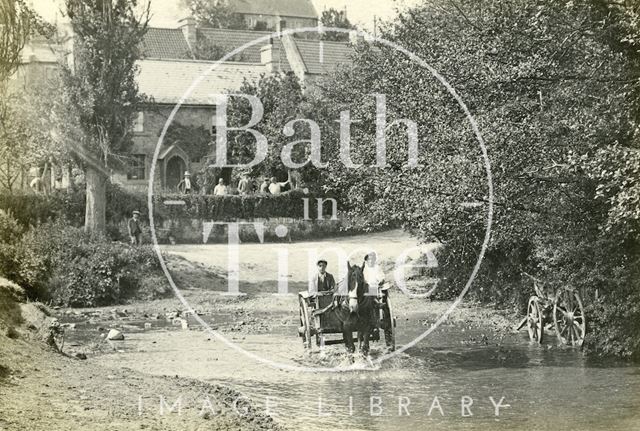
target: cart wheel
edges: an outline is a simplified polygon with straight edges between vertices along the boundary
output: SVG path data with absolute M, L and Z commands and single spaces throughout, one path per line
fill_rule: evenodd
M 563 290 L 556 298 L 554 302 L 553 315 L 557 338 L 563 344 L 567 344 L 573 346 L 582 346 L 584 340 L 586 329 L 586 322 L 582 302 L 578 293 L 570 290 Z
M 301 297 L 299 298 L 300 308 L 300 335 L 303 340 L 303 344 L 305 348 L 311 349 L 312 342 L 311 339 L 311 330 L 308 307 L 306 301 Z
M 544 329 L 543 316 L 540 307 L 539 300 L 537 296 L 531 296 L 528 303 L 527 314 L 527 327 L 529 335 L 531 341 L 538 343 L 542 343 L 544 335 Z
M 394 351 L 396 346 L 395 338 L 396 332 L 396 319 L 394 315 L 392 305 L 388 293 L 387 294 L 385 303 L 385 307 L 383 309 L 383 321 L 381 326 L 384 331 L 385 339 L 385 344 L 389 347 L 391 351 Z

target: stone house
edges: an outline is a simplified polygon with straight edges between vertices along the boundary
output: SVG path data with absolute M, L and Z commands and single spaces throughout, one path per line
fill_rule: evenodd
M 143 58 L 138 62 L 139 72 L 138 80 L 139 90 L 153 101 L 137 114 L 133 127 L 133 144 L 126 169 L 112 173 L 112 180 L 130 190 L 145 191 L 153 168 L 154 186 L 155 191 L 175 191 L 185 172 L 198 170 L 207 160 L 193 154 L 191 142 L 166 142 L 158 148 L 159 137 L 176 104 L 181 101 L 181 106 L 172 119 L 172 124 L 205 129 L 212 134 L 216 106 L 210 94 L 238 91 L 245 79 L 254 83 L 264 75 L 278 73 L 294 73 L 308 89 L 316 79 L 334 70 L 339 64 L 350 62 L 351 47 L 349 43 L 321 41 L 314 35 L 308 38 L 304 35 L 269 37 L 273 31 L 215 29 L 198 27 L 194 19 L 188 17 L 179 21 L 176 28 L 149 28 L 142 44 Z M 318 26 L 318 16 L 310 0 L 232 0 L 229 5 L 246 19 L 249 27 L 255 28 L 257 23 L 266 23 L 265 28 L 274 30 Z M 54 76 L 57 72 L 60 49 L 67 53 L 72 51 L 71 37 L 67 37 L 64 47 L 53 47 L 43 40 L 34 40 L 25 47 L 22 66 L 13 79 L 17 86 L 28 86 Z M 223 55 L 261 38 L 262 42 L 252 45 L 228 60 L 217 65 L 214 71 L 207 73 L 214 65 L 215 61 L 199 60 L 197 50 L 203 46 L 215 46 Z M 51 179 L 52 186 L 65 187 L 69 182 L 68 169 L 58 168 L 65 175 Z M 197 81 L 193 91 L 183 99 L 188 89 Z M 26 177 L 23 183 L 29 184 Z M 215 149 L 211 146 L 209 154 Z
M 248 28 L 278 31 L 294 28 L 314 27 L 318 25 L 318 15 L 311 1 L 312 0 L 263 0 L 259 1 L 251 0 L 230 0 L 229 5 L 233 10 L 244 18 Z
M 264 75 L 276 73 L 294 73 L 307 88 L 319 77 L 333 70 L 340 64 L 348 62 L 351 51 L 349 43 L 329 42 L 313 39 L 302 39 L 288 35 L 281 38 L 269 38 L 270 32 L 202 28 L 198 28 L 192 18 L 180 20 L 178 29 L 150 28 L 143 42 L 144 59 L 138 61 L 139 71 L 138 83 L 140 92 L 150 97 L 154 103 L 139 113 L 134 125 L 134 143 L 127 172 L 114 173 L 113 181 L 121 184 L 128 189 L 142 191 L 146 190 L 152 170 L 155 190 L 175 191 L 185 171 L 196 171 L 202 167 L 206 159 L 188 154 L 189 142 L 164 142 L 158 149 L 159 137 L 177 103 L 182 103 L 169 124 L 182 126 L 201 127 L 212 132 L 216 106 L 210 95 L 237 91 L 245 81 L 256 82 Z M 260 38 L 264 38 L 263 42 L 250 46 L 229 61 L 219 63 L 195 59 L 194 47 L 200 43 L 210 43 L 222 48 L 226 52 L 230 52 Z M 214 153 L 213 143 L 208 153 Z M 193 84 L 191 94 L 186 94 Z M 215 69 L 208 73 L 215 64 Z

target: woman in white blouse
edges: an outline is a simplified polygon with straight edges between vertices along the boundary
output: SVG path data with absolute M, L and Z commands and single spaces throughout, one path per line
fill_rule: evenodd
M 373 251 L 365 256 L 363 266 L 363 274 L 365 282 L 369 287 L 369 294 L 375 295 L 382 299 L 384 303 L 388 297 L 390 284 L 385 282 L 385 273 L 377 262 L 377 253 Z M 393 337 L 393 333 L 390 328 L 383 326 L 383 330 L 385 338 L 385 343 L 388 349 L 394 350 L 395 346 L 395 342 Z M 385 312 L 380 308 L 380 318 L 382 322 L 385 318 Z M 390 321 L 388 325 L 392 325 Z
M 363 269 L 363 274 L 365 282 L 371 288 L 370 292 L 377 294 L 377 289 L 382 287 L 385 281 L 385 275 L 382 269 L 377 262 L 377 254 L 375 251 L 371 251 L 370 253 L 366 255 L 364 259 Z

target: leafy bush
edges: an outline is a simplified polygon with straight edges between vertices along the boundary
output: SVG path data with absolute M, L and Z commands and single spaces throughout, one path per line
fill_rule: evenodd
M 13 279 L 17 278 L 19 263 L 16 257 L 16 247 L 23 233 L 24 229 L 15 218 L 0 209 L 0 274 Z
M 309 206 L 309 217 L 317 218 L 316 196 L 305 195 L 302 191 L 293 191 L 279 195 L 259 194 L 242 196 L 238 195 L 217 196 L 207 195 L 160 195 L 154 196 L 154 214 L 158 211 L 163 218 L 178 219 L 182 218 L 227 221 L 242 219 L 249 220 L 264 218 L 295 218 L 302 219 L 304 215 L 304 198 L 308 198 Z M 184 206 L 173 206 L 167 207 L 162 204 L 167 200 L 180 200 L 186 202 Z M 327 201 L 323 207 L 323 212 L 327 217 L 333 206 Z
M 24 299 L 24 291 L 16 284 L 4 278 L 0 277 L 0 323 L 3 323 L 10 328 L 22 322 L 21 312 L 18 303 Z
M 15 218 L 9 214 L 1 210 L 0 211 L 0 243 L 7 244 L 15 244 L 20 238 L 23 232 L 23 229 Z
M 20 269 L 19 276 L 22 283 L 27 289 L 30 296 L 48 300 L 57 305 L 70 306 L 100 306 L 120 303 L 138 293 L 144 280 L 153 279 L 153 283 L 161 289 L 166 286 L 156 255 L 151 247 L 133 247 L 120 243 L 112 242 L 103 236 L 87 234 L 81 229 L 70 226 L 62 219 L 30 230 L 25 234 L 19 250 Z
M 258 218 L 271 218 L 275 217 L 304 218 L 304 198 L 309 198 L 309 215 L 312 219 L 317 217 L 316 196 L 306 195 L 299 190 L 278 195 L 260 194 L 243 196 L 237 195 L 218 196 L 192 194 L 188 195 L 172 194 L 158 194 L 154 196 L 154 219 L 158 225 L 168 219 L 189 219 L 222 220 L 227 221 L 241 219 L 250 220 Z M 28 194 L 24 195 L 0 195 L 0 209 L 11 213 L 22 227 L 26 227 L 65 217 L 72 226 L 83 226 L 84 220 L 85 190 L 68 192 L 57 191 L 49 195 Z M 118 224 L 129 218 L 134 210 L 139 210 L 143 215 L 148 213 L 147 194 L 126 191 L 118 185 L 109 184 L 107 188 L 107 202 L 106 217 L 110 226 L 110 231 L 116 232 Z M 186 206 L 166 206 L 162 203 L 168 200 L 181 200 L 186 202 Z M 332 207 L 328 201 L 324 206 L 324 215 L 329 217 Z
M 68 191 L 57 190 L 48 195 L 38 194 L 0 194 L 0 210 L 4 210 L 12 214 L 21 226 L 27 227 L 64 217 L 72 226 L 81 226 L 84 222 L 86 196 L 84 189 L 75 189 Z M 107 187 L 107 220 L 118 221 L 130 216 L 133 210 L 146 211 L 146 198 L 143 194 L 127 192 L 119 186 L 109 183 Z

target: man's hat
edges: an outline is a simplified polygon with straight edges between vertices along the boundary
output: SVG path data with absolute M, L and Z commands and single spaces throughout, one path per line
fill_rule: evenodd
M 137 214 L 138 215 L 142 214 L 137 210 L 134 210 L 133 213 L 133 215 Z
M 328 265 L 327 261 L 323 259 L 321 259 L 317 261 L 317 265 L 320 265 L 318 264 L 325 263 L 323 264 Z
M 184 176 L 190 176 L 191 175 L 189 171 L 186 171 L 184 174 Z

